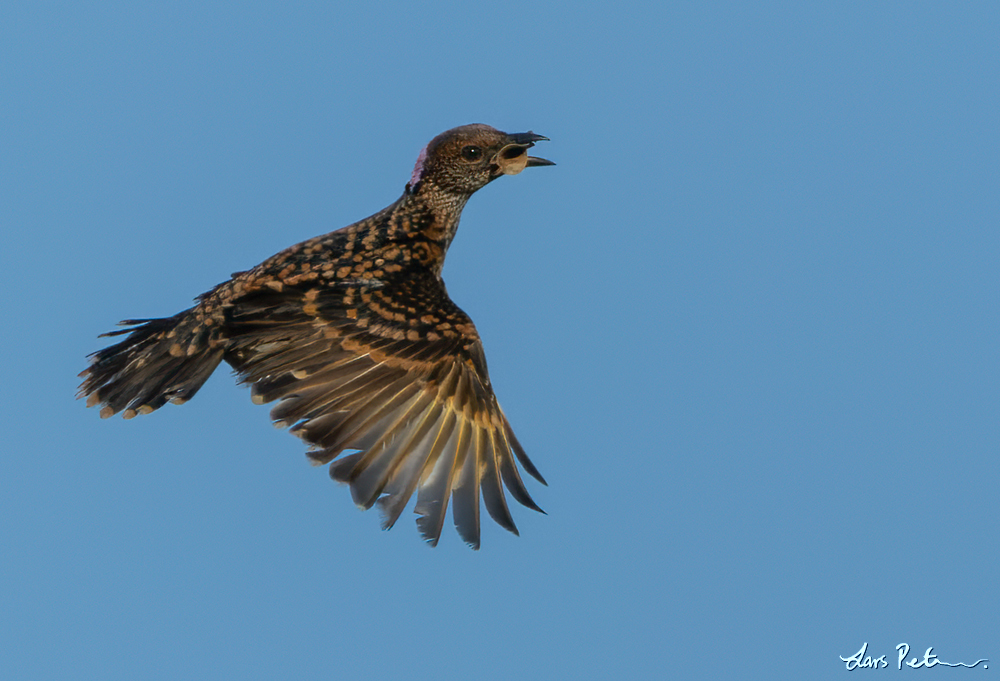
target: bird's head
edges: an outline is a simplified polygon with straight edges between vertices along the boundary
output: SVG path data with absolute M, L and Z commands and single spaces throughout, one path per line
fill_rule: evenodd
M 554 165 L 550 160 L 529 156 L 527 152 L 535 142 L 549 139 L 533 133 L 505 133 L 483 124 L 472 124 L 454 128 L 435 137 L 420 154 L 407 187 L 408 191 L 416 191 L 419 185 L 428 185 L 449 193 L 470 195 L 501 175 L 512 175 L 520 173 L 526 167 Z

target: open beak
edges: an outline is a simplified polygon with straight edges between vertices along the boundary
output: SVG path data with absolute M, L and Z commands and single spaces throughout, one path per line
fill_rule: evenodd
M 519 174 L 525 167 L 551 166 L 556 164 L 546 159 L 529 156 L 526 151 L 538 141 L 548 141 L 547 137 L 530 132 L 508 134 L 509 143 L 500 150 L 493 159 L 493 164 L 497 166 L 499 173 L 510 175 Z
M 527 156 L 527 162 L 526 167 L 549 166 L 557 165 L 554 162 L 543 158 L 537 157 Z

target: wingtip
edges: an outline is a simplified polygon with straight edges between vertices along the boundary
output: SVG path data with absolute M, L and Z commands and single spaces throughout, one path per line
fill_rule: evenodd
M 480 549 L 480 544 L 478 541 L 474 542 L 471 542 L 467 540 L 466 539 L 465 543 L 471 550 L 475 551 L 479 551 Z

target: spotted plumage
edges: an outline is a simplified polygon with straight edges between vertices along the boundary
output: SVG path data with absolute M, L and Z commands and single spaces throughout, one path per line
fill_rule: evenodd
M 500 176 L 552 163 L 526 154 L 542 137 L 532 133 L 506 134 L 484 125 L 467 125 L 439 134 L 421 153 L 402 197 L 378 213 L 347 227 L 293 246 L 198 297 L 196 306 L 169 318 L 122 321 L 127 328 L 104 335 L 129 334 L 123 341 L 92 354 L 79 394 L 105 418 L 120 412 L 126 419 L 190 399 L 223 360 L 231 365 L 258 404 L 277 402 L 271 413 L 275 425 L 287 427 L 311 446 L 308 455 L 315 464 L 329 464 L 332 478 L 349 484 L 354 501 L 366 509 L 378 503 L 386 529 L 393 525 L 415 491 L 419 532 L 433 546 L 439 539 L 450 498 L 457 531 L 472 548 L 480 547 L 480 495 L 491 518 L 510 531 L 517 532 L 505 499 L 504 486 L 520 504 L 537 510 L 514 463 L 545 484 L 524 451 L 493 394 L 480 338 L 470 318 L 449 299 L 440 273 L 466 201 L 474 192 Z

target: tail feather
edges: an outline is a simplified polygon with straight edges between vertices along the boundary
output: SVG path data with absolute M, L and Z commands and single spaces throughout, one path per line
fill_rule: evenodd
M 125 418 L 152 412 L 167 402 L 182 403 L 193 397 L 223 359 L 224 347 L 217 328 L 206 325 L 190 309 L 173 317 L 160 319 L 126 320 L 120 324 L 131 327 L 107 333 L 102 336 L 130 335 L 118 343 L 91 354 L 91 365 L 79 375 L 83 380 L 77 397 L 87 397 L 87 407 L 103 404 L 100 414 L 103 419 L 122 411 Z

